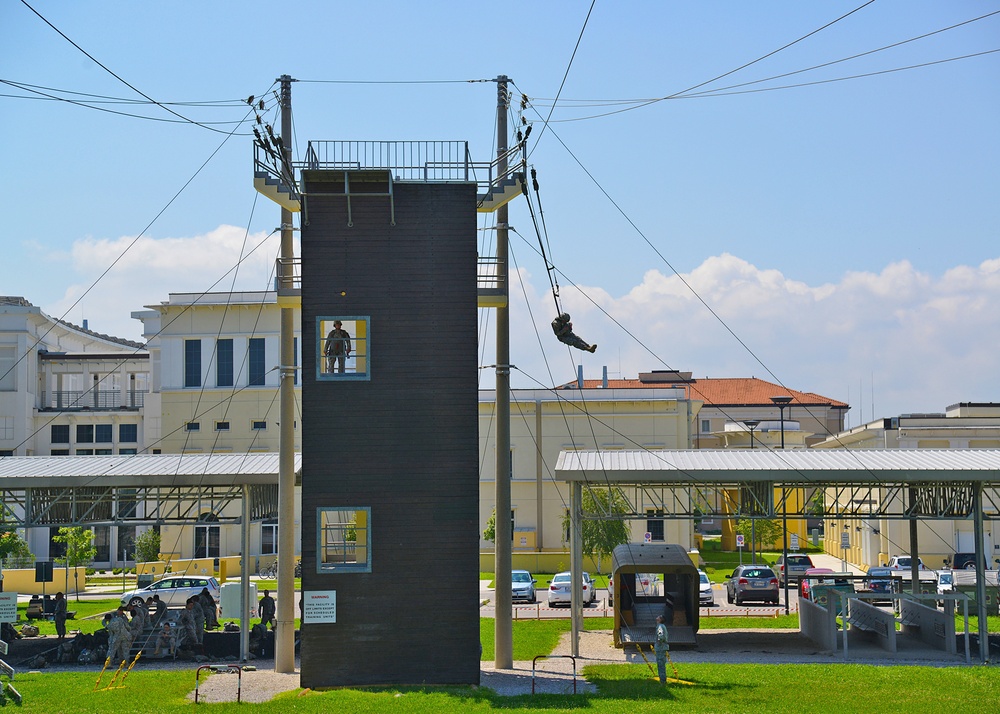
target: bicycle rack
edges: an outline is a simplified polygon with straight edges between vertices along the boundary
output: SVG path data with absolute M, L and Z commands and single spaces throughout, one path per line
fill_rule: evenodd
M 538 660 L 548 659 L 567 658 L 573 661 L 573 693 L 577 694 L 577 681 L 576 660 L 576 656 L 572 655 L 540 655 L 533 658 L 532 663 L 532 694 L 535 694 L 536 688 L 536 664 Z

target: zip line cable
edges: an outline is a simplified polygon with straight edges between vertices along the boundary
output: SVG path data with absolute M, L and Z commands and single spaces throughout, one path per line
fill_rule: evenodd
M 548 116 L 543 123 L 541 131 L 536 142 L 541 139 L 544 134 L 548 122 L 552 115 L 566 82 L 577 52 L 581 43 L 591 15 L 597 0 L 592 0 L 572 52 L 555 98 L 552 103 Z

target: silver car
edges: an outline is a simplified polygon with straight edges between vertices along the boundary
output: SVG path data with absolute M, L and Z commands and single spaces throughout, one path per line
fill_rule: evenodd
M 754 565 L 742 565 L 737 567 L 726 582 L 727 596 L 727 601 L 739 605 L 748 600 L 754 600 L 779 604 L 779 590 L 777 577 L 769 567 Z
M 512 573 L 511 589 L 512 601 L 522 600 L 531 603 L 536 603 L 536 596 L 535 587 L 536 581 L 531 575 L 529 571 L 523 570 L 514 570 Z
M 122 595 L 120 601 L 123 606 L 128 606 L 140 600 L 144 602 L 153 595 L 158 595 L 160 600 L 166 603 L 168 607 L 183 607 L 188 599 L 193 596 L 198 595 L 206 588 L 218 604 L 220 600 L 220 587 L 215 577 L 182 575 L 184 576 L 169 576 L 153 583 L 148 587 L 127 592 Z

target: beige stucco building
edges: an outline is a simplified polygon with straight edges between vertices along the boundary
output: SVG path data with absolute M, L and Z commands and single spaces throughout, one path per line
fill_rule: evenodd
M 553 469 L 561 450 L 647 450 L 751 448 L 751 432 L 744 421 L 756 421 L 752 434 L 755 448 L 780 448 L 783 428 L 786 448 L 802 448 L 832 427 L 840 431 L 848 405 L 819 395 L 791 390 L 756 378 L 694 379 L 690 373 L 666 371 L 640 374 L 636 379 L 575 380 L 552 390 L 513 390 L 511 400 L 511 493 L 514 561 L 530 568 L 536 562 L 551 565 L 567 550 L 568 540 L 563 521 L 570 501 L 567 486 L 553 478 Z M 627 494 L 639 512 L 646 511 L 648 518 L 629 521 L 634 543 L 648 538 L 689 547 L 695 545 L 694 524 L 691 520 L 664 518 L 655 510 L 662 505 L 640 492 Z M 495 392 L 480 391 L 480 520 L 484 527 L 495 504 Z M 805 522 L 789 521 L 789 531 L 806 536 Z M 488 567 L 492 544 L 481 539 L 484 567 Z M 771 396 L 789 397 L 783 417 Z M 730 521 L 718 525 L 733 543 Z M 594 483 L 600 484 L 600 473 L 594 475 Z

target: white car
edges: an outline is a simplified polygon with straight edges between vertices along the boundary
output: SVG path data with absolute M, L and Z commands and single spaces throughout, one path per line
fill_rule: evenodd
M 131 591 L 123 594 L 120 601 L 123 606 L 128 606 L 141 599 L 144 603 L 152 595 L 158 595 L 160 600 L 166 603 L 168 607 L 184 607 L 187 600 L 191 597 L 199 594 L 206 588 L 218 604 L 220 600 L 220 586 L 214 577 L 182 575 L 184 576 L 169 576 L 153 583 L 148 587 Z
M 553 606 L 557 604 L 571 605 L 571 572 L 561 572 L 553 576 L 548 589 L 547 601 L 549 606 Z M 583 573 L 582 584 L 582 601 L 585 606 L 594 602 L 596 597 L 594 585 L 588 573 Z
M 912 566 L 912 560 L 911 556 L 892 556 L 889 561 L 886 567 L 892 570 L 910 570 Z M 918 556 L 919 570 L 925 570 L 926 568 L 921 559 Z
M 714 595 L 712 583 L 705 572 L 699 569 L 698 571 L 699 577 L 699 595 L 700 605 L 710 606 L 714 606 Z

